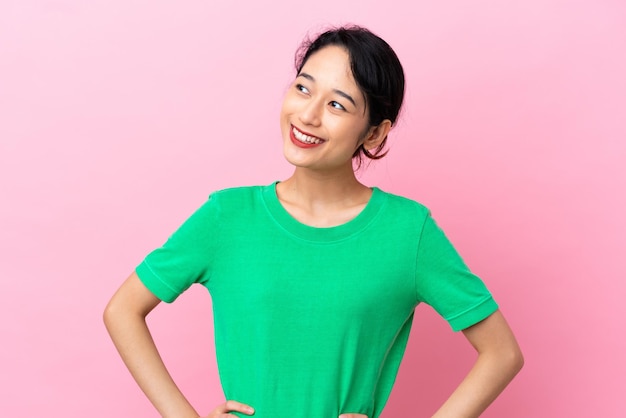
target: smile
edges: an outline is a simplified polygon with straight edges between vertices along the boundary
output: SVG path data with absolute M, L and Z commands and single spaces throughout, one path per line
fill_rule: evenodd
M 304 144 L 311 145 L 316 145 L 325 142 L 324 140 L 317 137 L 306 134 L 300 131 L 294 126 L 292 124 L 292 137 L 296 139 L 298 141 Z

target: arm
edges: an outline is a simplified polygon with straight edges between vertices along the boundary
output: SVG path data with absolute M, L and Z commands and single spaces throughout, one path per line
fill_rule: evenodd
M 146 316 L 161 302 L 150 290 L 146 288 L 135 273 L 132 273 L 113 296 L 106 308 L 104 314 L 104 322 L 111 337 L 125 364 L 142 390 L 163 417 L 173 417 L 180 418 L 188 417 L 197 418 L 198 414 L 186 399 L 173 381 L 160 356 L 145 321 Z
M 176 385 L 166 368 L 158 352 L 146 323 L 145 318 L 161 301 L 140 281 L 136 273 L 132 273 L 113 296 L 106 308 L 104 314 L 104 322 L 111 337 L 122 358 L 135 380 L 148 398 L 163 417 L 188 418 L 199 418 L 198 414 Z M 229 400 L 214 409 L 206 418 L 229 417 L 236 417 L 227 413 L 235 411 L 249 415 L 255 412 L 250 406 Z
M 478 417 L 496 398 L 519 371 L 523 365 L 523 357 L 517 342 L 511 330 L 500 312 L 496 312 L 480 322 L 464 330 L 463 333 L 478 353 L 478 357 L 474 365 L 468 374 L 448 399 L 434 415 L 433 418 L 469 418 Z

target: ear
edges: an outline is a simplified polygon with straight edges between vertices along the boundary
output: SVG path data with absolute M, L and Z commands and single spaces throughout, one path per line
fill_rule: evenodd
M 392 126 L 391 120 L 385 119 L 379 125 L 375 126 L 371 126 L 368 130 L 362 143 L 363 146 L 367 151 L 377 148 L 386 138 Z

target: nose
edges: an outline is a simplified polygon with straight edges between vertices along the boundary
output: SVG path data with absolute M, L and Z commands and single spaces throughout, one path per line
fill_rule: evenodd
M 301 110 L 299 117 L 300 120 L 303 124 L 315 126 L 319 126 L 321 122 L 322 104 L 319 100 L 309 99 L 304 105 Z

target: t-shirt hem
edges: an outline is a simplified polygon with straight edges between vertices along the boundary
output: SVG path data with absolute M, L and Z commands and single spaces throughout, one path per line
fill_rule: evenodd
M 447 318 L 448 323 L 455 332 L 460 331 L 478 323 L 492 314 L 499 308 L 493 297 L 489 296 L 474 307 L 466 311 L 451 318 Z

